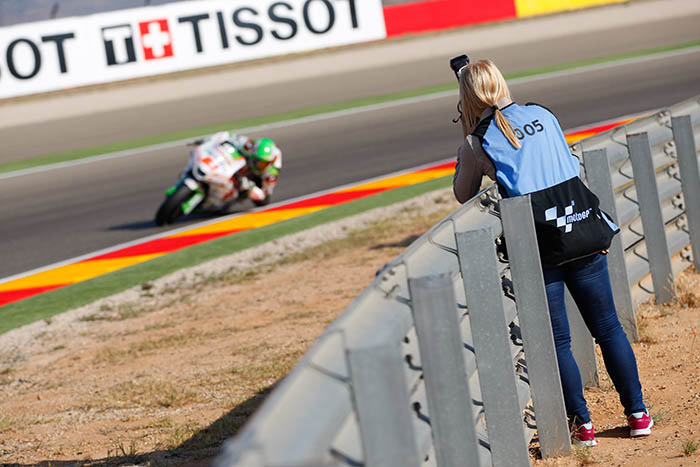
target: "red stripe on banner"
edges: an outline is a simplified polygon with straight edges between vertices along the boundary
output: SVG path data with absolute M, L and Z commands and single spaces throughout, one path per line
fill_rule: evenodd
M 120 258 L 150 254 L 172 252 L 196 244 L 204 242 L 223 236 L 238 232 L 241 229 L 235 230 L 186 236 L 160 238 L 141 244 L 136 245 L 112 252 L 84 260 L 86 262 L 99 260 Z
M 395 187 L 383 187 L 373 189 L 350 191 L 335 193 L 331 193 L 317 197 L 305 200 L 270 209 L 268 211 L 284 210 L 289 209 L 339 204 L 375 194 Z
M 69 284 L 63 284 L 53 285 L 35 288 L 4 291 L 0 292 L 0 306 L 1 306 L 31 297 L 32 296 L 69 285 Z
M 390 5 L 383 8 L 387 34 L 390 37 L 410 33 L 414 33 L 458 27 L 466 25 L 512 18 L 516 16 L 515 4 L 513 0 L 430 0 L 413 3 Z

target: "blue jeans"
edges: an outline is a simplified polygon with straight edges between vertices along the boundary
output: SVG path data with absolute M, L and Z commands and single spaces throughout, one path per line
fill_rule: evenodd
M 579 423 L 587 423 L 590 419 L 584 396 L 579 370 L 570 348 L 571 339 L 569 326 L 565 308 L 565 283 L 569 290 L 591 334 L 600 346 L 607 371 L 618 393 L 626 415 L 646 410 L 642 397 L 641 386 L 638 375 L 636 360 L 633 351 L 618 319 L 614 304 L 608 271 L 606 256 L 600 253 L 556 267 L 543 269 L 555 345 L 566 408 L 568 417 L 575 417 Z

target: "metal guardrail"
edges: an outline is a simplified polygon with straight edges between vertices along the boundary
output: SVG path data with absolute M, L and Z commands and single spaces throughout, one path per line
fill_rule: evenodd
M 496 186 L 489 186 L 428 231 L 380 271 L 370 286 L 335 320 L 235 438 L 227 442 L 215 465 L 262 467 L 340 466 L 529 465 L 527 445 L 537 429 L 544 457 L 569 452 L 570 445 L 554 351 L 541 274 L 528 197 L 498 201 Z M 623 229 L 612 244 L 609 261 L 617 310 L 631 340 L 637 340 L 634 307 L 655 291 L 659 302 L 673 297 L 672 277 L 692 262 L 690 244 L 695 248 L 695 268 L 700 271 L 700 180 L 696 142 L 700 137 L 700 96 L 575 144 L 571 150 L 582 158 L 589 186 L 601 197 L 601 205 Z M 593 342 L 577 313 L 571 313 L 573 349 L 587 384 L 597 383 Z M 509 245 L 509 263 L 493 249 L 504 231 Z
M 686 213 L 686 206 L 692 211 L 691 216 L 698 216 L 698 203 L 684 203 L 681 185 L 681 176 L 684 171 L 679 168 L 676 143 L 672 123 L 672 118 L 689 115 L 696 142 L 700 133 L 700 98 L 696 97 L 628 124 L 591 137 L 574 144 L 571 149 L 578 155 L 597 149 L 606 149 L 610 164 L 618 223 L 622 229 L 621 235 L 633 301 L 636 306 L 654 293 L 643 223 L 640 214 L 640 200 L 633 175 L 634 170 L 628 147 L 628 137 L 646 132 L 651 152 L 658 193 L 672 267 L 675 275 L 686 267 L 690 259 L 688 223 Z M 632 152 L 641 146 L 634 146 Z M 698 201 L 696 197 L 690 201 Z

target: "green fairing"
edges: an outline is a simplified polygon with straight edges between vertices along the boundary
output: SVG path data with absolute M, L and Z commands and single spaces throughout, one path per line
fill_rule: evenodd
M 190 204 L 194 199 L 199 198 L 201 199 L 197 199 L 197 203 L 199 202 L 204 195 L 204 194 L 205 193 L 200 190 L 196 190 L 193 194 L 188 200 L 181 204 L 181 208 L 183 213 L 186 215 L 190 213 L 196 206 L 190 206 Z

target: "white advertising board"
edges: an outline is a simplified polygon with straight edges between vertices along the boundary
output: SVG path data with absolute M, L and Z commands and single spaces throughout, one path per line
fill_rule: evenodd
M 202 0 L 172 3 L 161 6 L 137 8 L 87 16 L 45 21 L 0 28 L 0 98 L 4 98 L 160 74 L 380 39 L 386 36 L 381 0 Z

